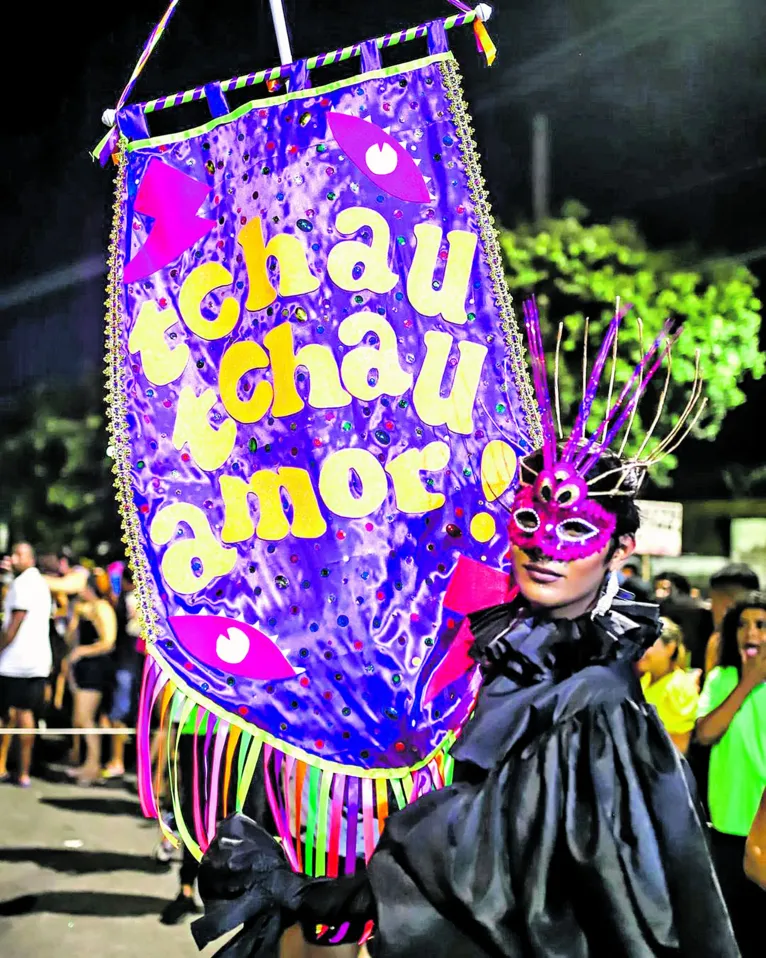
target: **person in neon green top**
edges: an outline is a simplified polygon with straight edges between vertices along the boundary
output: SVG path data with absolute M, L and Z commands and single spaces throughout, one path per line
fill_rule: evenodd
M 711 746 L 708 799 L 713 829 L 713 850 L 720 881 L 743 958 L 762 957 L 766 951 L 763 922 L 766 894 L 746 879 L 743 866 L 746 839 L 756 815 L 766 783 L 766 593 L 749 593 L 726 614 L 721 631 L 721 664 L 709 673 L 701 696 L 698 713 L 697 736 L 701 743 Z
M 700 670 L 688 671 L 687 666 L 689 656 L 683 642 L 683 634 L 678 625 L 666 618 L 662 618 L 663 631 L 660 636 L 644 654 L 637 664 L 646 701 L 657 709 L 660 720 L 681 754 L 686 754 L 697 717 L 699 697 Z

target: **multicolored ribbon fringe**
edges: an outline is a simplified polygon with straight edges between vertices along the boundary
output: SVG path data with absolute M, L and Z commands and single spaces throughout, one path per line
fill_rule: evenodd
M 267 737 L 244 731 L 200 705 L 162 671 L 152 657 L 147 654 L 139 706 L 137 750 L 139 795 L 143 814 L 158 819 L 165 836 L 175 845 L 178 841 L 162 815 L 163 791 L 168 798 L 179 836 L 195 857 L 200 859 L 215 835 L 217 822 L 234 811 L 247 811 L 250 802 L 267 806 L 291 867 L 310 876 L 353 875 L 359 862 L 370 860 L 391 807 L 402 808 L 419 796 L 451 782 L 454 763 L 444 748 L 419 770 L 399 769 L 393 779 L 389 770 L 381 770 L 380 777 L 353 775 L 311 763 L 286 746 L 278 747 Z M 180 742 L 185 735 L 191 740 L 192 768 L 179 769 Z M 152 714 L 157 716 L 158 756 L 152 765 Z

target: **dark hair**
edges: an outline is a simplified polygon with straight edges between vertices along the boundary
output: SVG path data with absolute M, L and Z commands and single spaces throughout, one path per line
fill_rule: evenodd
M 58 557 L 54 554 L 46 554 L 39 557 L 38 564 L 40 570 L 44 575 L 55 576 L 59 576 L 59 562 Z
M 766 610 L 766 593 L 758 591 L 750 591 L 726 612 L 721 628 L 721 650 L 719 663 L 722 667 L 735 666 L 740 677 L 742 672 L 742 661 L 737 639 L 737 633 L 741 615 L 744 610 L 752 608 Z
M 107 575 L 104 571 L 99 569 L 91 572 L 88 577 L 87 582 L 88 588 L 92 590 L 99 599 L 104 599 L 109 600 L 111 596 L 111 584 Z
M 685 595 L 690 595 L 691 587 L 689 580 L 681 574 L 671 571 L 664 571 L 654 576 L 654 582 L 665 580 L 669 582 L 675 587 L 677 591 Z
M 753 569 L 744 563 L 730 563 L 712 575 L 709 580 L 710 588 L 718 590 L 736 588 L 752 591 L 758 591 L 760 587 L 759 577 Z
M 634 500 L 640 485 L 640 475 L 626 468 L 625 478 L 620 487 L 620 495 L 600 495 L 597 500 L 601 506 L 617 518 L 614 535 L 615 544 L 623 535 L 634 537 L 640 525 L 640 512 Z M 601 451 L 600 456 L 588 475 L 589 491 L 594 492 L 614 488 L 620 477 L 616 471 L 625 463 L 616 453 L 606 449 Z M 542 451 L 537 451 L 521 460 L 521 475 L 526 468 L 538 474 L 543 468 Z M 564 448 L 560 446 L 559 453 Z

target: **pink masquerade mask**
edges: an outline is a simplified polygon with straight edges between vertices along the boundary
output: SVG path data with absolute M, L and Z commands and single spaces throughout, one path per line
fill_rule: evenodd
M 587 348 L 584 357 L 584 394 L 571 432 L 567 440 L 559 444 L 549 392 L 538 310 L 533 299 L 523 304 L 535 398 L 540 409 L 541 443 L 539 453 L 543 465 L 532 484 L 519 487 L 512 505 L 509 532 L 511 543 L 524 551 L 537 550 L 547 558 L 567 562 L 587 557 L 604 550 L 616 530 L 616 517 L 597 502 L 597 496 L 635 495 L 636 483 L 630 491 L 624 485 L 629 476 L 641 478 L 650 466 L 673 451 L 696 423 L 706 403 L 698 404 L 702 387 L 697 360 L 691 397 L 680 419 L 667 436 L 649 449 L 648 444 L 660 416 L 659 410 L 634 459 L 620 461 L 620 465 L 588 480 L 605 451 L 616 443 L 625 428 L 617 456 L 621 457 L 634 421 L 637 405 L 657 370 L 669 356 L 672 344 L 681 331 L 674 321 L 668 321 L 609 406 L 602 421 L 592 433 L 587 428 L 605 365 L 612 351 L 611 401 L 618 330 L 625 311 L 617 312 L 609 325 L 591 370 L 587 376 Z M 558 386 L 556 390 L 556 414 L 559 438 L 562 434 Z M 670 364 L 668 360 L 665 385 L 660 402 L 662 407 L 670 379 Z M 555 367 L 558 371 L 562 329 L 560 325 Z
M 593 500 L 588 498 L 587 485 L 568 464 L 558 463 L 553 471 L 543 470 L 531 486 L 521 486 L 513 501 L 509 534 L 512 544 L 527 552 L 534 550 L 541 552 L 546 558 L 566 562 L 584 558 L 601 551 L 609 542 L 615 531 L 616 517 Z

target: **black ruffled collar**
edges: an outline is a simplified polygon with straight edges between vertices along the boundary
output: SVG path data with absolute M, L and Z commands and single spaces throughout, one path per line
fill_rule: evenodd
M 474 641 L 469 654 L 482 665 L 486 675 L 501 671 L 512 675 L 519 684 L 528 685 L 551 678 L 558 681 L 590 665 L 637 661 L 660 633 L 659 608 L 655 605 L 635 602 L 627 593 L 620 593 L 607 613 L 592 617 L 590 612 L 572 620 L 549 618 L 539 611 L 525 609 L 523 598 L 471 614 L 469 618 Z

